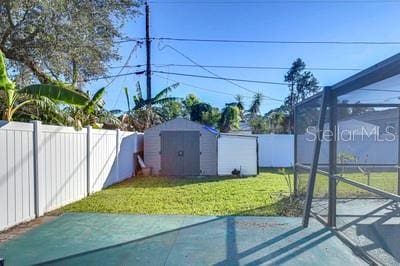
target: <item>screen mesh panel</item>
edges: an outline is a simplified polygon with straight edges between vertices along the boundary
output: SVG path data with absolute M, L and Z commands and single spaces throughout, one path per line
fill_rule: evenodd
M 311 167 L 315 156 L 315 147 L 318 122 L 322 108 L 322 94 L 297 105 L 295 118 L 296 148 L 296 171 L 298 195 L 306 199 L 305 206 L 311 205 L 311 212 L 328 221 L 330 226 L 342 233 L 378 263 L 396 265 L 400 263 L 400 160 L 399 156 L 400 146 L 399 140 L 400 116 L 400 76 L 398 68 L 400 64 L 400 54 L 335 85 L 324 90 L 329 97 L 324 125 L 324 132 L 319 151 L 319 157 L 312 198 L 306 198 Z M 330 131 L 334 125 L 334 132 Z M 304 220 L 306 225 L 308 216 Z M 334 203 L 329 207 L 329 202 Z
M 321 95 L 306 103 L 296 107 L 295 116 L 295 131 L 296 145 L 295 149 L 296 155 L 296 163 L 297 195 L 303 198 L 305 197 L 307 190 L 307 186 L 309 174 L 309 168 L 311 165 L 313 158 L 316 136 L 316 129 L 318 125 L 319 115 L 322 103 L 322 95 Z
M 296 144 L 296 153 L 297 163 L 305 165 L 311 165 L 313 159 L 313 155 L 316 137 L 316 131 L 320 114 L 322 102 L 322 96 L 319 96 L 308 102 L 296 108 L 295 124 Z
M 398 140 L 399 112 L 398 108 L 364 107 L 339 107 L 337 126 L 338 130 L 337 147 L 337 171 L 338 175 L 343 176 L 349 179 L 392 193 L 398 194 L 398 158 L 399 144 Z M 354 197 L 359 194 L 356 189 L 355 192 L 348 191 L 348 197 Z
M 360 106 L 339 106 L 337 114 L 338 119 L 337 124 L 338 131 L 337 144 L 337 175 L 381 191 L 394 194 L 400 194 L 398 164 L 399 140 L 399 107 L 382 107 L 362 105 Z M 398 237 L 400 236 L 399 203 L 390 199 L 386 196 L 375 193 L 367 189 L 357 187 L 339 180 L 336 189 L 336 224 L 338 229 L 361 249 L 380 263 L 387 265 L 400 264 L 400 249 L 398 243 Z M 387 97 L 386 93 L 381 93 L 381 97 Z
M 338 103 L 361 104 L 400 104 L 400 74 L 392 77 L 370 85 L 361 88 L 350 92 L 345 94 L 338 97 Z
M 317 138 L 319 138 L 318 131 L 319 122 L 323 99 L 323 95 L 321 95 L 306 103 L 300 106 L 296 110 L 296 146 L 297 164 L 298 195 L 304 198 L 306 194 L 308 181 L 310 174 L 310 168 L 313 162 L 315 147 Z M 325 217 L 327 216 L 328 180 L 329 182 L 328 176 L 321 174 L 317 174 L 316 181 L 314 188 L 314 197 L 311 208 L 313 212 Z M 323 172 L 328 170 L 329 154 L 329 135 L 322 134 L 321 142 L 321 146 L 317 168 Z M 327 110 L 324 124 L 323 124 L 325 132 L 325 129 L 329 130 L 329 110 Z

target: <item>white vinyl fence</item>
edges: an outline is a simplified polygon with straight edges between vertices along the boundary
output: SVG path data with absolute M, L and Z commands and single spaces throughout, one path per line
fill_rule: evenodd
M 259 166 L 262 167 L 289 167 L 293 166 L 294 156 L 294 135 L 282 134 L 257 134 L 258 138 Z
M 398 137 L 392 139 L 393 136 L 384 134 L 379 136 L 366 136 L 356 135 L 349 139 L 344 138 L 337 141 L 337 150 L 338 156 L 342 153 L 354 156 L 356 162 L 370 164 L 397 164 L 398 160 L 397 156 L 398 142 Z M 258 134 L 259 154 L 259 167 L 289 167 L 293 166 L 294 156 L 294 135 L 265 134 Z M 313 144 L 306 140 L 311 138 L 306 135 L 298 135 L 298 157 L 299 163 L 306 164 L 311 164 L 313 153 Z M 328 145 L 322 145 L 319 161 L 320 164 L 327 164 L 329 158 Z
M 337 150 L 338 157 L 339 159 L 341 154 L 351 155 L 356 160 L 348 163 L 380 164 L 397 164 L 398 162 L 397 154 L 399 145 L 397 136 L 383 134 L 381 135 L 365 136 L 360 135 L 348 136 L 342 136 L 337 141 Z M 299 163 L 306 164 L 311 164 L 313 157 L 313 147 L 309 140 L 311 136 L 303 135 L 298 135 L 298 157 Z M 319 164 L 327 164 L 329 161 L 329 146 L 323 143 L 320 150 Z
M 45 213 L 86 197 L 90 193 L 98 191 L 110 185 L 130 177 L 134 174 L 135 165 L 134 154 L 143 151 L 143 137 L 142 133 L 124 132 L 117 130 L 100 130 L 88 128 L 77 131 L 72 128 L 55 126 L 43 125 L 39 122 L 25 123 L 0 121 L 0 230 L 34 218 Z

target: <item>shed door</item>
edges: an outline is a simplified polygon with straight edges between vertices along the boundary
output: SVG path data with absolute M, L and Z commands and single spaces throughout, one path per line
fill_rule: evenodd
M 161 173 L 165 175 L 200 175 L 200 145 L 199 141 L 200 133 L 197 131 L 163 131 L 161 134 Z

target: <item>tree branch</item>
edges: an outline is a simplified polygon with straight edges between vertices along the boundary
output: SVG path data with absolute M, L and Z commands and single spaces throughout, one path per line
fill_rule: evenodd
M 31 59 L 25 56 L 21 55 L 19 55 L 13 50 L 2 49 L 3 52 L 6 58 L 17 61 L 22 62 L 29 68 L 42 84 L 45 84 L 52 83 L 52 79 Z
M 12 17 L 11 10 L 9 5 L 6 5 L 7 15 L 8 20 L 11 28 L 14 28 L 15 26 L 13 22 Z
M 9 24 L 7 28 L 4 32 L 2 36 L 1 43 L 0 41 L 0 46 L 2 47 L 4 46 L 7 39 L 10 35 L 14 26 L 12 19 L 11 14 L 10 6 L 9 5 L 5 5 L 6 10 L 7 12 L 7 16 Z

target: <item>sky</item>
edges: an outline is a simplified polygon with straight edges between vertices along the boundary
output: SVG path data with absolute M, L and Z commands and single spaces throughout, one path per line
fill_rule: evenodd
M 386 1 L 326 1 L 301 1 L 297 3 L 290 1 L 243 1 L 239 2 L 218 0 L 212 1 L 202 0 L 171 1 L 160 0 L 150 3 L 151 15 L 151 37 L 252 40 L 293 41 L 347 41 L 400 42 L 400 2 Z M 264 44 L 161 41 L 153 40 L 152 45 L 152 64 L 194 64 L 186 58 L 166 45 L 169 45 L 201 65 L 265 66 L 290 67 L 295 58 L 301 58 L 310 68 L 345 68 L 364 69 L 400 51 L 400 45 L 344 45 L 322 44 Z M 177 97 L 184 97 L 190 93 L 194 93 L 202 100 L 220 108 L 228 102 L 234 101 L 233 95 L 239 94 L 245 97 L 245 103 L 249 106 L 253 93 L 223 80 L 219 80 L 154 73 L 152 77 L 153 94 L 177 81 L 182 83 L 171 94 Z M 135 84 L 139 80 L 145 93 L 146 81 L 144 75 L 131 75 L 117 78 L 108 86 L 105 98 L 107 108 L 127 110 L 127 106 L 122 87 L 128 87 L 131 97 L 135 92 Z M 283 82 L 284 76 L 287 70 L 268 70 L 207 68 L 219 76 L 232 78 L 278 82 Z M 282 100 L 288 95 L 288 87 L 280 85 L 235 82 L 241 86 L 252 91 L 258 91 L 267 97 Z M 356 73 L 354 70 L 338 71 L 312 70 L 322 86 L 332 85 Z M 145 38 L 145 16 L 141 15 L 125 24 L 122 30 L 128 38 Z M 152 68 L 159 71 L 211 76 L 212 75 L 199 67 L 164 67 Z M 113 66 L 123 66 L 135 43 L 131 42 L 117 45 L 122 60 L 109 63 Z M 128 65 L 144 64 L 146 61 L 144 45 L 132 54 Z M 265 98 L 261 107 L 262 113 L 280 106 L 282 102 Z M 111 79 L 91 82 L 85 86 L 92 93 L 109 83 Z M 124 68 L 121 73 L 128 73 L 138 71 L 145 68 Z M 119 74 L 121 68 L 111 68 L 108 75 Z M 144 7 L 140 10 L 144 13 Z

